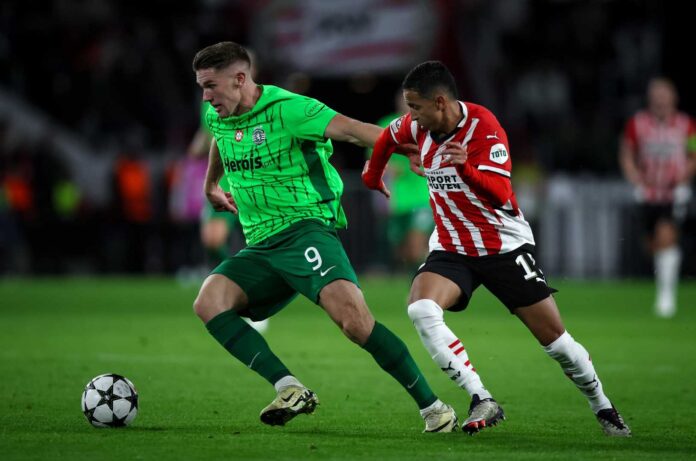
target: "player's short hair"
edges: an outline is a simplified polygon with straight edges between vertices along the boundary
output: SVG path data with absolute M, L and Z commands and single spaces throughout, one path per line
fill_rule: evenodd
M 232 64 L 241 61 L 251 66 L 251 60 L 249 55 L 245 48 L 235 42 L 225 41 L 207 47 L 197 52 L 193 60 L 192 66 L 194 71 L 202 69 L 211 69 L 220 70 L 225 68 Z
M 453 76 L 447 67 L 441 61 L 426 61 L 416 66 L 407 74 L 402 83 L 402 89 L 415 91 L 422 96 L 427 98 L 432 97 L 434 91 L 441 89 L 445 91 L 454 99 L 458 99 L 458 93 L 455 81 Z

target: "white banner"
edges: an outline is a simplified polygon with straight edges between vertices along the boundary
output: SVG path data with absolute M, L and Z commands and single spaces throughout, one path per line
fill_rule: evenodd
M 426 0 L 308 0 L 292 1 L 274 0 L 256 13 L 254 20 L 254 47 L 264 53 L 264 58 L 313 75 L 342 75 L 366 71 L 375 72 L 402 71 L 428 58 L 436 35 L 436 15 L 433 4 Z

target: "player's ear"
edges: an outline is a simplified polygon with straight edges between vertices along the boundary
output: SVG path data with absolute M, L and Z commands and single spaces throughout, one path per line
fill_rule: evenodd
M 247 76 L 245 72 L 238 72 L 235 77 L 235 80 L 238 86 L 243 86 L 246 80 Z
M 446 98 L 442 94 L 438 94 L 435 98 L 436 106 L 438 110 L 443 110 L 446 108 L 447 102 Z

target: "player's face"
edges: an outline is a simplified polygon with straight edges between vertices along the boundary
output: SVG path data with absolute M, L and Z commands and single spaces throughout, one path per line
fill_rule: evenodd
M 241 65 L 233 64 L 224 69 L 217 70 L 213 68 L 196 70 L 196 81 L 203 90 L 203 100 L 208 102 L 213 106 L 220 117 L 226 117 L 234 113 L 238 106 L 242 97 L 242 88 L 246 80 L 246 73 Z
M 655 80 L 650 85 L 648 91 L 648 102 L 650 110 L 658 117 L 665 117 L 669 116 L 676 106 L 677 102 L 677 97 L 672 86 L 663 81 Z
M 412 90 L 404 90 L 403 95 L 410 112 L 412 120 L 416 121 L 419 125 L 428 130 L 438 132 L 443 120 L 443 113 L 437 99 L 432 99 L 426 98 L 417 92 Z

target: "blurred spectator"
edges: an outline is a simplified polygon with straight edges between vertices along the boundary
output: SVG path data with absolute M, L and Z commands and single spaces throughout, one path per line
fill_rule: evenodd
M 152 228 L 154 215 L 153 204 L 153 183 L 150 169 L 146 161 L 135 151 L 129 151 L 121 154 L 117 160 L 114 171 L 114 192 L 115 216 L 117 217 L 116 234 L 117 241 L 114 246 L 112 256 L 117 261 L 116 266 L 121 270 L 125 270 L 129 272 L 141 272 L 147 269 L 150 253 Z
M 664 78 L 657 78 L 650 81 L 647 91 L 647 108 L 635 114 L 626 124 L 620 150 L 620 165 L 627 180 L 634 186 L 636 198 L 641 207 L 644 231 L 648 236 L 649 248 L 653 255 L 657 290 L 655 302 L 655 311 L 659 317 L 672 317 L 676 312 L 676 290 L 682 256 L 678 241 L 679 226 L 685 216 L 687 204 L 691 196 L 690 184 L 696 170 L 696 126 L 694 120 L 686 114 L 677 110 L 677 91 L 672 82 Z
M 391 258 L 396 269 L 413 273 L 418 266 L 423 263 L 429 251 L 428 240 L 434 228 L 434 224 L 429 202 L 430 198 L 425 178 L 418 176 L 411 171 L 408 157 L 396 153 L 390 158 L 385 175 L 385 181 L 392 194 L 388 202 L 388 219 L 386 225 L 387 241 L 391 251 Z M 386 127 L 395 119 L 408 112 L 401 90 L 398 90 L 394 98 L 394 112 L 383 117 L 377 122 L 377 126 Z M 378 199 L 382 200 L 382 194 L 375 194 Z

